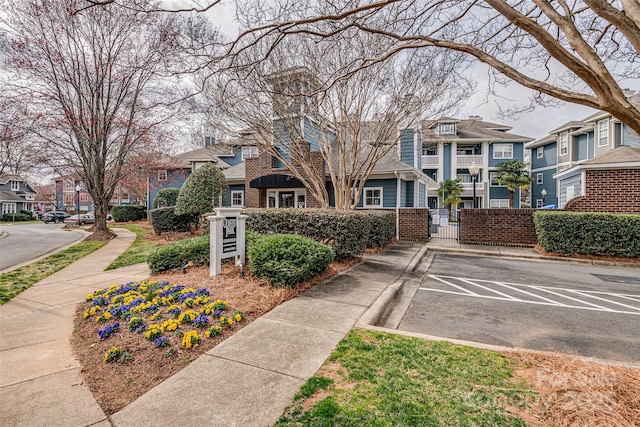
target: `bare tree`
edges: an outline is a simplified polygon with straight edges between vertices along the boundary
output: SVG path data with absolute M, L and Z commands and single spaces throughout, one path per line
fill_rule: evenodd
M 375 2 L 348 0 L 333 2 L 300 1 L 293 3 L 283 0 L 275 4 L 256 1 L 250 5 L 254 15 L 243 23 L 247 28 L 229 50 L 232 56 L 254 47 L 257 41 L 270 40 L 273 48 L 288 37 L 307 34 L 317 38 L 343 36 L 348 37 L 353 29 L 386 39 L 388 48 L 380 54 L 361 58 L 361 67 L 388 60 L 403 51 L 442 48 L 462 52 L 489 65 L 501 75 L 537 92 L 536 101 L 540 102 L 550 97 L 607 111 L 640 133 L 640 107 L 630 101 L 623 88 L 626 83 L 636 84 L 640 76 L 640 6 L 637 0 L 530 0 L 382 0 Z M 343 75 L 354 72 L 351 68 L 343 71 Z M 265 23 L 261 16 L 273 17 Z
M 33 119 L 26 114 L 26 108 L 13 99 L 8 99 L 3 97 L 0 101 L 0 174 L 7 173 L 5 174 L 18 175 L 24 177 L 30 176 L 36 170 L 43 160 L 40 155 L 41 151 L 35 137 L 32 132 L 34 127 Z
M 82 0 L 65 1 L 43 0 L 38 1 L 2 0 L 4 14 L 0 21 L 7 30 L 9 44 L 6 65 L 10 74 L 3 84 L 28 101 L 30 115 L 38 118 L 37 132 L 41 147 L 57 170 L 70 173 L 81 179 L 95 204 L 96 222 L 96 237 L 107 238 L 106 217 L 109 202 L 120 178 L 126 158 L 140 147 L 148 147 L 158 142 L 158 129 L 172 117 L 174 107 L 169 101 L 180 92 L 177 87 L 164 84 L 167 71 L 180 54 L 180 35 L 176 29 L 176 16 L 167 17 L 161 14 L 138 13 L 129 9 L 107 6 L 91 8 L 78 13 Z
M 360 70 L 360 57 L 380 54 L 387 47 L 380 37 L 352 30 L 340 37 L 317 40 L 309 35 L 302 35 L 278 44 L 264 60 L 262 49 L 245 50 L 241 62 L 251 66 L 235 68 L 233 63 L 222 73 L 208 77 L 207 95 L 217 111 L 241 127 L 251 129 L 259 135 L 264 149 L 277 159 L 277 163 L 306 186 L 307 192 L 323 207 L 330 207 L 330 198 L 327 189 L 327 174 L 331 182 L 336 208 L 344 210 L 356 209 L 365 184 L 380 160 L 396 149 L 403 130 L 414 130 L 425 115 L 437 115 L 455 108 L 470 94 L 473 85 L 460 74 L 466 67 L 461 54 L 451 51 L 408 51 Z M 327 168 L 321 167 L 313 159 L 314 153 L 320 153 Z M 336 78 L 337 72 L 354 71 L 348 78 Z

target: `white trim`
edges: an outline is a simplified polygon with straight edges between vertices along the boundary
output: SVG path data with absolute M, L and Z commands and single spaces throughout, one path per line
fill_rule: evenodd
M 230 206 L 233 207 L 244 207 L 244 191 L 240 190 L 232 190 L 230 193 Z M 240 204 L 235 204 L 233 203 L 234 199 L 234 195 L 238 195 L 236 194 L 240 194 Z
M 536 157 L 537 159 L 544 158 L 544 146 L 539 146 L 541 147 L 536 147 Z
M 509 199 L 490 199 L 489 208 L 509 208 Z M 496 202 L 498 202 L 494 204 L 496 204 L 499 206 L 493 206 L 495 201 Z M 502 206 L 500 205 L 505 205 L 506 202 L 506 206 Z
M 497 175 L 498 173 L 498 171 L 489 171 L 489 187 L 506 187 L 505 185 L 497 184 L 492 184 L 493 179 L 492 178 L 492 174 Z M 497 178 L 496 181 L 497 183 Z
M 536 185 L 543 184 L 544 182 L 544 174 L 542 173 L 536 173 Z
M 569 136 L 568 132 L 564 132 L 559 134 L 558 143 L 558 155 L 561 156 L 565 156 L 569 154 Z M 563 150 L 563 144 L 564 146 L 564 153 Z
M 609 121 L 607 117 L 606 119 L 600 120 L 597 123 L 598 132 L 597 133 L 597 147 L 604 147 L 609 146 L 610 134 L 611 128 L 609 125 Z M 606 135 L 604 138 L 601 134 L 603 130 L 606 131 Z M 606 129 L 601 128 L 601 126 L 605 124 L 606 124 Z M 606 143 L 601 143 L 602 139 L 606 141 Z
M 241 158 L 243 161 L 248 158 L 254 158 L 259 156 L 259 147 L 255 146 L 242 146 L 241 149 Z M 245 149 L 248 149 L 249 152 L 245 154 Z M 255 155 L 253 152 L 255 148 Z
M 363 197 L 362 204 L 363 208 L 382 208 L 383 206 L 383 187 L 367 187 L 363 188 Z M 379 191 L 379 196 L 376 198 L 379 198 L 380 203 L 378 204 L 368 204 L 367 201 L 367 192 L 369 192 L 370 191 Z M 372 199 L 376 197 L 371 197 Z
M 550 165 L 552 166 L 548 166 L 539 168 L 532 169 L 531 172 L 533 173 L 541 171 L 551 170 L 553 169 L 557 169 L 557 165 Z
M 493 143 L 493 159 L 513 159 L 514 154 L 514 150 L 513 143 Z M 508 158 L 506 155 L 504 148 L 507 148 L 505 147 L 510 147 L 510 155 Z M 501 155 L 501 157 L 496 157 L 497 150 L 496 150 L 499 145 L 502 150 L 500 151 Z
M 168 174 L 167 170 L 158 170 L 157 177 L 157 181 L 162 182 L 166 182 L 168 179 Z M 163 174 L 164 178 L 160 178 Z
M 19 191 L 19 187 L 20 181 L 14 180 L 12 180 L 10 181 L 11 191 Z

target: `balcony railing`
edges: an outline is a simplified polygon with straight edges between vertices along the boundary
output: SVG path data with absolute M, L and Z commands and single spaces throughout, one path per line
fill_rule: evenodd
M 423 168 L 426 166 L 438 166 L 440 161 L 440 156 L 435 155 L 423 155 L 422 158 L 422 162 Z
M 473 188 L 473 182 L 463 182 L 459 183 L 461 184 L 465 191 L 474 189 Z M 480 182 L 480 181 L 476 183 L 476 189 L 477 191 L 482 190 L 484 190 L 484 182 Z
M 458 167 L 463 166 L 471 166 L 473 162 L 480 166 L 483 164 L 483 156 L 481 155 L 457 155 L 456 158 L 457 165 Z

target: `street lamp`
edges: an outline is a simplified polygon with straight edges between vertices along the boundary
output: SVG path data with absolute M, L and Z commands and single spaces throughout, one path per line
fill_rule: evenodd
M 80 192 L 81 188 L 80 184 L 76 184 L 75 188 L 76 192 L 76 205 L 77 209 L 76 209 L 79 219 L 80 209 Z
M 545 203 L 545 198 L 547 194 L 547 190 L 543 188 L 541 191 L 542 199 L 542 204 L 544 207 Z
M 477 178 L 480 170 L 480 168 L 476 163 L 474 160 L 469 168 L 469 173 L 472 175 L 473 179 L 473 208 L 477 208 L 476 187 Z

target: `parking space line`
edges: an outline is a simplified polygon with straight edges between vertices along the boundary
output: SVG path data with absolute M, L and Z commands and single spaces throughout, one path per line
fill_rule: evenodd
M 552 305 L 561 306 L 565 306 L 567 305 L 544 297 L 539 295 L 534 294 L 530 292 L 511 286 L 505 283 L 499 282 L 493 282 L 496 284 L 511 289 L 515 291 L 520 292 L 533 297 L 536 298 L 544 300 L 552 304 Z
M 590 293 L 586 292 L 587 293 L 576 290 L 568 290 L 568 291 L 585 297 L 592 298 L 603 301 L 613 304 L 622 306 L 623 307 L 629 308 L 640 311 L 640 308 L 621 303 L 603 298 L 594 295 L 590 295 Z
M 447 277 L 445 276 L 430 276 L 428 277 L 433 277 L 434 279 L 443 283 L 449 285 L 462 291 L 469 295 L 476 296 L 480 295 L 460 286 L 454 284 L 441 278 L 442 277 Z
M 460 278 L 459 280 L 460 280 L 471 285 L 484 289 L 490 292 L 495 293 L 509 299 L 513 300 L 517 300 L 517 298 L 511 296 L 495 290 L 489 288 L 473 282 L 467 279 Z
M 455 290 L 421 287 L 420 290 L 456 295 L 533 304 L 557 307 L 572 308 L 615 313 L 640 315 L 640 306 L 626 304 L 615 299 L 624 299 L 629 301 L 640 302 L 640 295 L 634 295 L 604 292 L 522 284 L 448 276 L 434 275 L 428 275 L 429 278 L 455 289 Z M 527 295 L 531 299 L 526 299 L 505 293 L 507 289 L 517 293 Z M 475 292 L 467 288 L 471 286 L 482 289 L 490 293 L 486 295 Z M 557 300 L 540 295 L 521 288 L 527 288 L 544 294 L 557 296 Z M 594 300 L 617 306 L 613 308 L 590 302 Z M 499 291 L 479 282 L 501 287 L 505 292 Z M 626 308 L 627 310 L 618 309 L 616 307 Z M 566 302 L 570 300 L 573 304 Z

